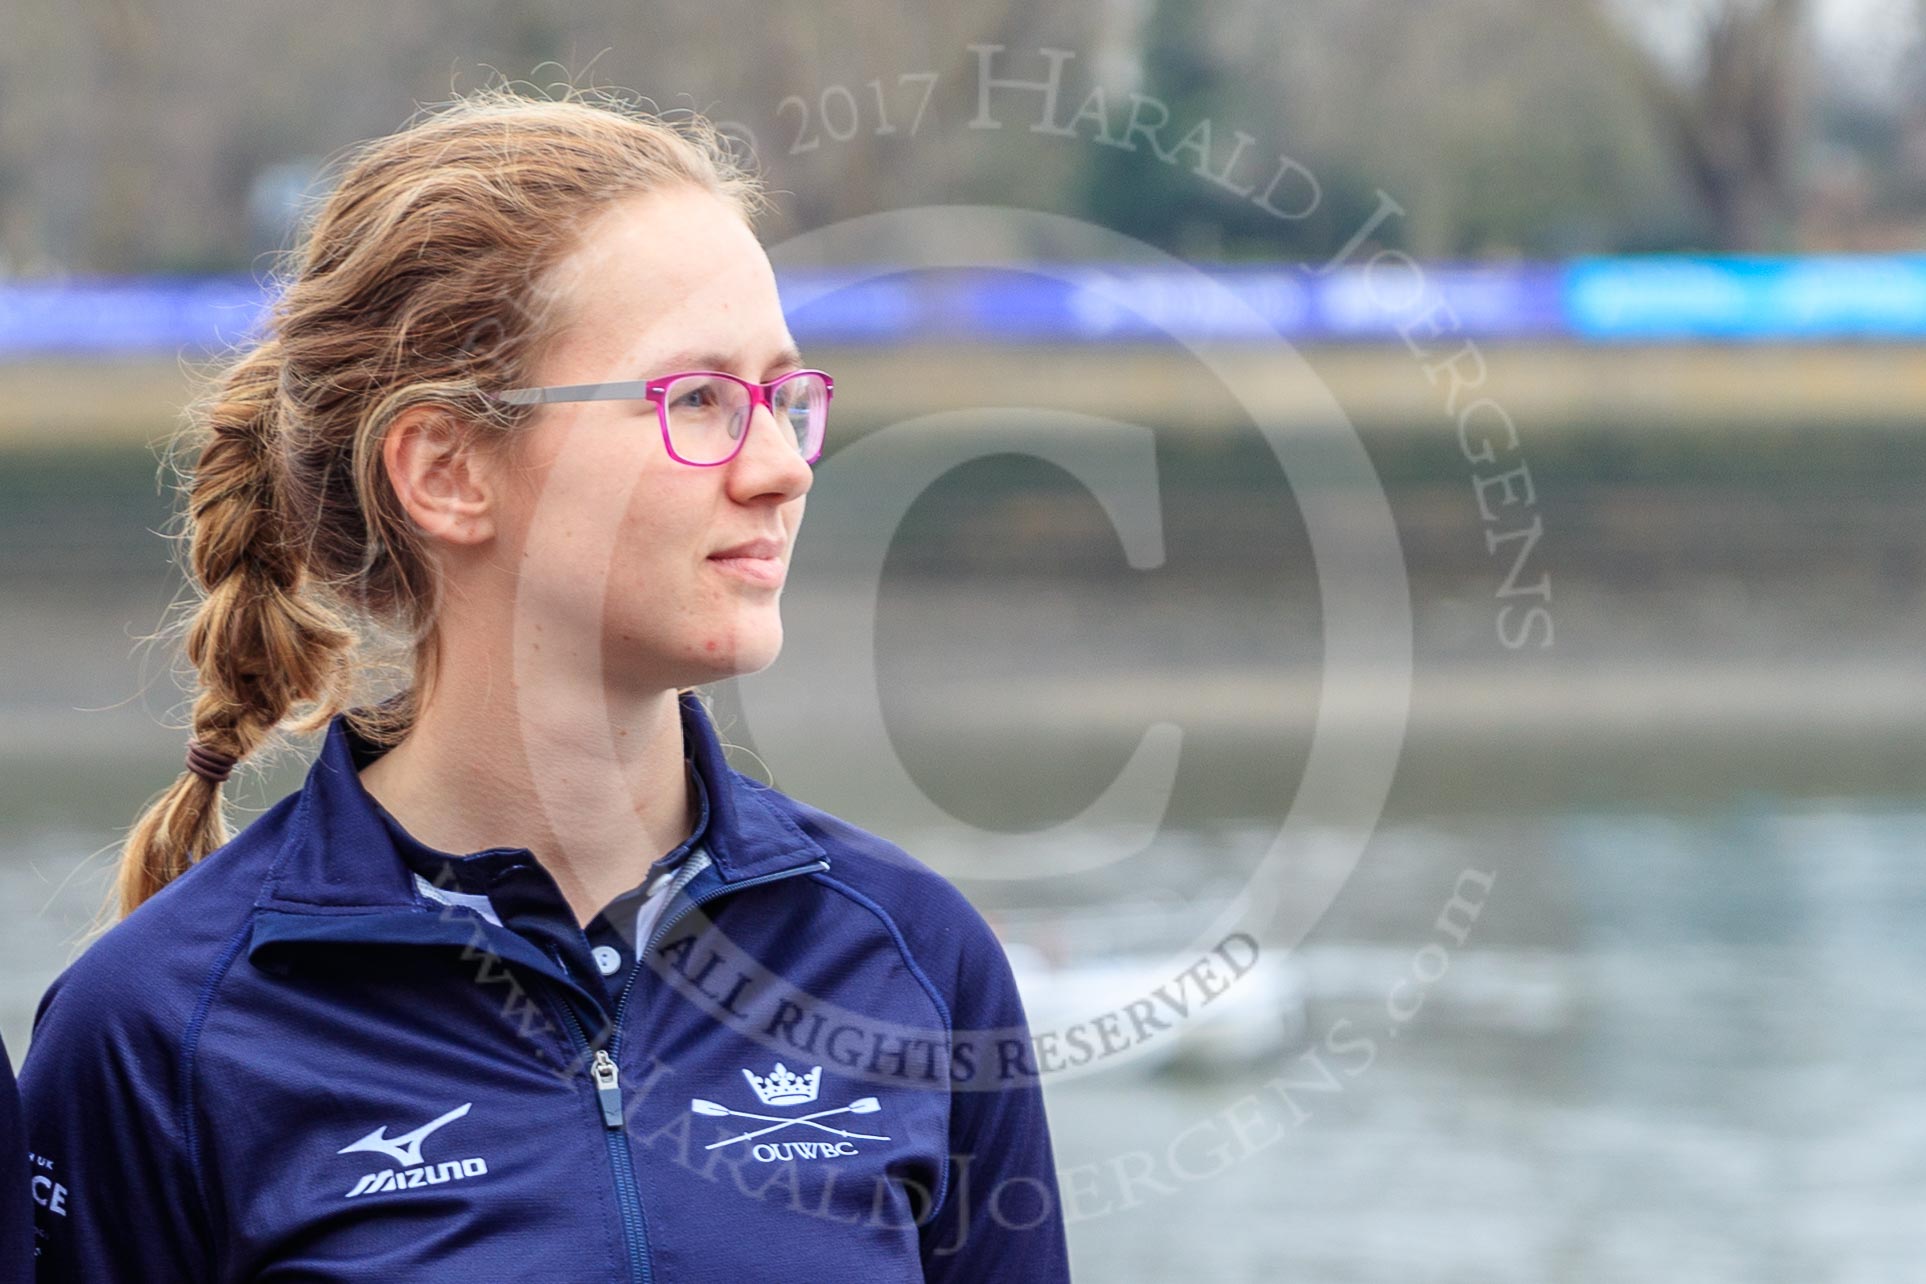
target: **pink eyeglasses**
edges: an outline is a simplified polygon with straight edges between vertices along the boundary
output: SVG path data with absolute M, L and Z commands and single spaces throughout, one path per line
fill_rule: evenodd
M 521 405 L 592 401 L 632 401 L 652 403 L 656 408 L 665 447 L 671 457 L 685 464 L 707 467 L 728 463 L 742 450 L 754 406 L 765 405 L 805 461 L 814 464 L 822 452 L 828 405 L 834 390 L 834 379 L 820 370 L 798 370 L 762 384 L 717 371 L 682 372 L 647 380 L 519 389 L 487 394 L 496 401 Z

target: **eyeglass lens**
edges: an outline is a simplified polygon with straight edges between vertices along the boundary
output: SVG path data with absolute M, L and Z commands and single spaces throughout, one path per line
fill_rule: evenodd
M 736 381 L 705 375 L 675 378 L 666 388 L 663 401 L 671 443 L 677 455 L 694 463 L 718 462 L 732 455 L 750 419 L 751 401 L 747 389 Z M 827 404 L 826 386 L 821 375 L 806 373 L 784 380 L 770 394 L 776 425 L 782 428 L 799 453 L 811 457 L 821 442 Z

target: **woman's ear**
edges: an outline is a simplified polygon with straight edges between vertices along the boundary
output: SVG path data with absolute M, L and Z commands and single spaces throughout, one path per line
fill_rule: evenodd
M 488 454 L 475 440 L 474 433 L 441 406 L 416 406 L 405 411 L 390 424 L 382 445 L 384 464 L 397 499 L 417 526 L 427 535 L 453 544 L 479 545 L 495 537 L 497 496 Z

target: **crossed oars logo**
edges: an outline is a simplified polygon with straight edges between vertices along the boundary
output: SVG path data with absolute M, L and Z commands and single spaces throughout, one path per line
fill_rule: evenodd
M 693 1098 L 690 1107 L 695 1113 L 715 1117 L 733 1117 L 772 1121 L 771 1126 L 748 1132 L 707 1145 L 704 1149 L 713 1149 L 726 1145 L 748 1140 L 795 1125 L 804 1124 L 844 1138 L 857 1139 L 888 1140 L 886 1136 L 856 1133 L 817 1122 L 824 1117 L 847 1113 L 859 1115 L 873 1113 L 881 1109 L 878 1099 L 872 1096 L 858 1099 L 845 1106 L 788 1118 L 735 1110 L 705 1099 Z

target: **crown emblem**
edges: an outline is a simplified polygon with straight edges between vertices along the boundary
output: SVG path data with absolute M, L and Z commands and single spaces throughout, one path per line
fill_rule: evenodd
M 795 1074 L 778 1061 L 770 1074 L 765 1077 L 757 1076 L 745 1067 L 742 1071 L 760 1102 L 766 1105 L 792 1105 L 812 1102 L 817 1099 L 821 1070 L 821 1065 L 813 1067 L 806 1076 Z

